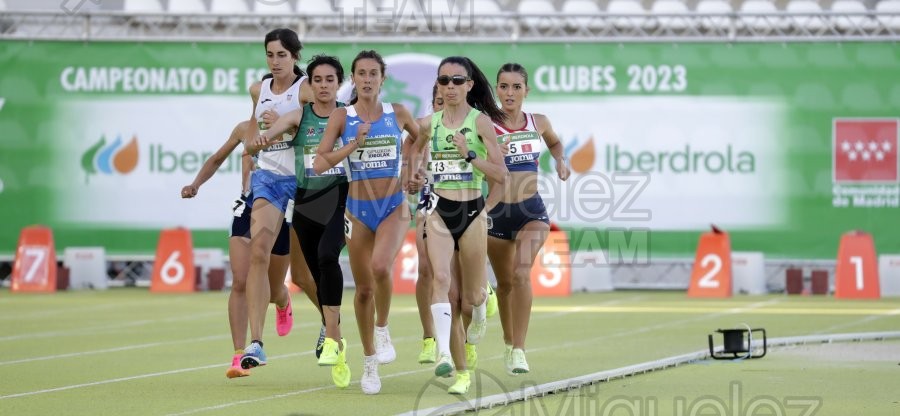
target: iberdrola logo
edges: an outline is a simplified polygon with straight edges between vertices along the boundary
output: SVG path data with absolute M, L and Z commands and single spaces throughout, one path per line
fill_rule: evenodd
M 115 140 L 108 144 L 105 135 L 102 135 L 100 139 L 96 143 L 86 150 L 81 159 L 81 166 L 86 175 L 85 182 L 89 182 L 90 175 L 103 174 L 107 175 L 120 174 L 127 174 L 131 172 L 136 168 L 138 160 L 138 144 L 137 137 L 133 136 L 127 144 L 123 145 L 123 141 L 121 135 L 117 135 Z
M 580 174 L 590 171 L 595 162 L 595 146 L 593 136 L 589 136 L 586 140 L 582 141 L 577 138 L 568 141 L 564 146 L 564 155 L 569 161 L 571 172 Z M 544 150 L 539 157 L 539 167 L 541 172 L 551 174 L 556 172 L 555 162 L 548 150 Z

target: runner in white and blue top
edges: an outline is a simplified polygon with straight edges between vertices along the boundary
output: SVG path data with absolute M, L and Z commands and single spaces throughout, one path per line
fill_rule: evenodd
M 290 296 L 282 278 L 270 280 L 268 276 L 269 256 L 278 228 L 285 219 L 290 219 L 296 187 L 294 146 L 295 140 L 293 132 L 272 137 L 266 136 L 266 131 L 279 116 L 301 107 L 301 85 L 307 83 L 305 74 L 296 66 L 302 46 L 296 33 L 288 29 L 276 29 L 265 36 L 266 61 L 272 77 L 254 85 L 250 89 L 254 104 L 253 118 L 260 130 L 260 134 L 247 140 L 244 147 L 249 154 L 258 154 L 257 168 L 251 178 L 251 189 L 253 196 L 251 211 L 251 251 L 250 268 L 247 281 L 247 304 L 252 342 L 245 349 L 240 365 L 245 369 L 266 365 L 266 355 L 263 350 L 262 335 L 269 298 L 276 304 L 276 332 L 283 336 L 290 332 L 293 322 Z
M 320 174 L 343 162 L 350 179 L 345 218 L 345 234 L 347 238 L 352 272 L 356 287 L 354 304 L 364 355 L 364 370 L 359 384 L 365 394 L 376 394 L 382 389 L 377 365 L 391 362 L 397 357 L 387 328 L 391 294 L 391 270 L 407 229 L 410 218 L 403 191 L 418 192 L 408 187 L 407 152 L 409 140 L 415 141 L 418 131 L 415 121 L 409 111 L 402 105 L 383 103 L 378 98 L 385 76 L 385 63 L 376 51 L 361 51 L 351 64 L 351 78 L 357 98 L 351 100 L 350 106 L 336 109 L 330 117 L 313 162 L 314 172 Z M 400 140 L 405 129 L 411 135 L 406 141 Z

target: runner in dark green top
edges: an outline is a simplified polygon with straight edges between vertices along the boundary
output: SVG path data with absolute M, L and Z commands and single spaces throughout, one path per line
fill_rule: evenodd
M 452 394 L 466 394 L 471 383 L 462 339 L 454 339 L 451 353 L 450 333 L 461 316 L 466 331 L 465 340 L 474 345 L 483 338 L 486 320 L 486 214 L 481 184 L 482 176 L 499 185 L 504 183 L 508 173 L 496 139 L 492 119 L 502 120 L 503 116 L 495 102 L 490 84 L 475 64 L 466 57 L 448 57 L 438 67 L 438 92 L 444 100 L 444 109 L 420 126 L 420 135 L 411 154 L 411 172 L 418 172 L 422 147 L 429 145 L 431 152 L 430 170 L 434 177 L 432 196 L 426 207 L 426 225 L 427 247 L 433 271 L 432 311 L 438 347 L 438 361 L 434 374 L 441 376 L 448 375 L 456 364 L 457 382 L 448 390 Z M 459 290 L 451 290 L 451 264 L 458 262 L 461 279 Z M 459 299 L 450 299 L 450 293 L 459 294 Z M 457 310 L 450 307 L 458 301 L 461 307 Z
M 321 345 L 317 345 L 318 365 L 332 366 L 332 377 L 336 386 L 343 388 L 350 384 L 350 370 L 346 363 L 345 343 L 340 333 L 340 309 L 343 291 L 343 277 L 339 262 L 340 253 L 345 243 L 343 223 L 348 187 L 346 174 L 342 166 L 337 166 L 321 174 L 316 174 L 313 168 L 313 160 L 332 111 L 344 104 L 336 102 L 336 92 L 344 76 L 343 69 L 339 61 L 334 57 L 318 55 L 311 60 L 308 66 L 314 97 L 314 101 L 279 118 L 265 134 L 275 136 L 296 127 L 296 171 L 298 188 L 295 197 L 295 206 L 292 223 L 298 238 L 292 241 L 291 253 L 300 267 L 301 257 L 305 259 L 316 282 L 318 299 L 322 309 L 325 330 Z

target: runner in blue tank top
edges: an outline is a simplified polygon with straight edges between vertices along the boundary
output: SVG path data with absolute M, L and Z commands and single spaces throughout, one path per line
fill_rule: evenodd
M 385 78 L 385 63 L 376 51 L 361 51 L 351 64 L 351 77 L 357 98 L 351 101 L 351 106 L 335 110 L 330 117 L 314 161 L 314 171 L 320 175 L 342 162 L 351 180 L 345 215 L 345 231 L 348 242 L 352 272 L 356 286 L 354 306 L 365 357 L 361 387 L 365 394 L 377 394 L 381 387 L 377 365 L 392 362 L 396 356 L 387 328 L 392 286 L 391 275 L 393 262 L 399 250 L 410 219 L 410 215 L 403 192 L 408 180 L 405 164 L 408 142 L 401 139 L 403 130 L 407 131 L 414 142 L 418 132 L 416 123 L 409 111 L 403 105 L 382 103 L 378 97 Z M 339 140 L 339 149 L 334 149 Z M 419 189 L 408 189 L 415 193 Z

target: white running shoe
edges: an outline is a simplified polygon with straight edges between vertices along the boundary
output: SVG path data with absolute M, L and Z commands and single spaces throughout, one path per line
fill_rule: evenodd
M 379 394 L 381 387 L 381 383 L 378 372 L 378 361 L 376 356 L 366 356 L 364 359 L 364 372 L 360 382 L 362 390 L 365 394 Z
M 528 364 L 526 360 L 524 350 L 517 348 L 512 350 L 511 355 L 510 361 L 511 367 L 510 375 L 516 375 L 528 373 L 530 370 Z
M 452 373 L 454 370 L 454 364 L 451 355 L 447 353 L 440 353 L 437 363 L 435 367 L 434 372 L 435 376 L 442 377 L 451 377 Z
M 387 326 L 382 327 L 375 326 L 375 341 L 376 355 L 380 364 L 387 364 L 393 362 L 396 358 L 396 352 L 394 347 L 392 344 L 390 334 Z
M 487 322 L 486 307 L 487 300 L 485 297 L 485 301 L 480 305 L 473 307 L 472 315 L 472 319 L 467 329 L 467 343 L 474 345 L 478 345 L 485 335 Z

